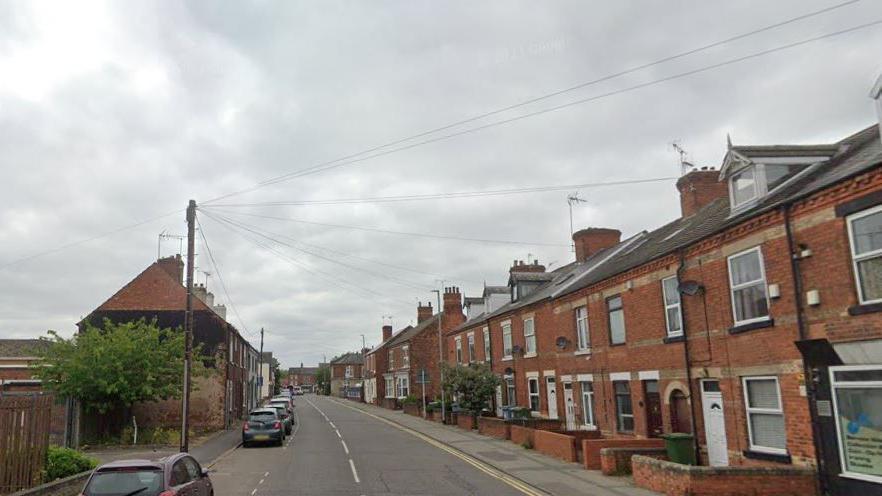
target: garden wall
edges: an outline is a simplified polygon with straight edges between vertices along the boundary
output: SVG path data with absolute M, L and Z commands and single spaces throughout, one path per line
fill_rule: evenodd
M 601 465 L 600 450 L 606 448 L 660 448 L 664 447 L 664 440 L 660 439 L 636 439 L 620 438 L 610 439 L 602 438 L 600 439 L 587 439 L 582 441 L 583 460 L 585 468 L 591 470 L 601 470 Z
M 538 452 L 569 462 L 577 462 L 576 440 L 574 436 L 545 430 L 535 430 L 533 434 L 534 438 L 533 446 Z
M 510 425 L 510 441 L 519 445 L 529 444 L 529 446 L 534 446 L 534 429 L 517 425 Z
M 667 460 L 667 452 L 665 448 L 604 448 L 600 450 L 601 466 L 601 472 L 605 475 L 626 475 L 632 473 L 632 469 L 631 460 L 634 455 L 641 455 L 653 458 Z
M 490 417 L 478 417 L 478 430 L 480 434 L 499 439 L 509 439 L 510 435 L 510 424 L 501 419 Z

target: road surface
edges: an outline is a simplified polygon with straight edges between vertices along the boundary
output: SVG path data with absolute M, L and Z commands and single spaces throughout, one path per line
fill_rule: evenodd
M 295 398 L 298 426 L 284 447 L 258 447 L 237 449 L 216 463 L 211 474 L 216 496 L 373 495 L 454 495 L 521 496 L 525 494 L 497 476 L 428 441 L 371 416 L 324 397 L 309 395 Z

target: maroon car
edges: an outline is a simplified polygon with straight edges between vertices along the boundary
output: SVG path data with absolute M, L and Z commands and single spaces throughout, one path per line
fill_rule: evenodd
M 213 487 L 207 470 L 203 469 L 193 457 L 186 453 L 179 453 L 155 461 L 145 460 L 122 460 L 104 464 L 95 470 L 85 485 L 82 496 L 213 496 Z

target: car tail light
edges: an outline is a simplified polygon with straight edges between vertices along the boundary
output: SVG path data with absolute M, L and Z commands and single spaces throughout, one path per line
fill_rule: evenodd
M 281 422 L 277 421 L 274 424 L 274 428 L 277 429 L 281 429 Z
M 249 429 L 249 423 L 247 422 L 245 422 L 243 426 L 243 430 L 246 431 L 250 430 Z M 162 496 L 161 494 L 160 496 Z

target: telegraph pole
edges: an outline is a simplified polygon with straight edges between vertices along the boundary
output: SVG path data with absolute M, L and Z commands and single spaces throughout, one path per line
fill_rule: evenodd
M 260 334 L 261 339 L 260 343 L 259 364 L 258 377 L 258 382 L 259 386 L 258 389 L 258 393 L 259 401 L 263 399 L 262 393 L 263 381 L 262 369 L 263 361 L 263 355 L 264 333 L 264 329 L 261 327 Z
M 180 440 L 180 452 L 188 452 L 189 444 L 188 432 L 189 428 L 189 409 L 191 382 L 192 341 L 193 333 L 193 292 L 195 233 L 196 201 L 191 199 L 186 210 L 187 236 L 186 288 L 187 292 L 185 318 L 185 345 L 182 411 L 182 424 Z
M 442 319 L 441 294 L 440 290 L 431 290 L 437 295 L 438 323 L 437 330 L 439 342 L 439 368 L 440 378 L 439 387 L 441 391 L 441 400 L 442 422 L 446 421 L 446 402 L 444 385 L 443 383 L 444 379 L 443 364 L 445 359 L 443 351 L 443 345 L 442 328 L 441 323 Z

